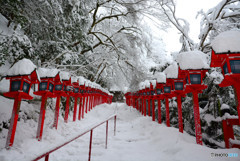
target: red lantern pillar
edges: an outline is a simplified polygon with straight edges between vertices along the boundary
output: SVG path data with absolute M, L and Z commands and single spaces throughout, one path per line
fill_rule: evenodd
M 155 121 L 155 100 L 156 99 L 152 98 L 152 121 Z
M 82 103 L 83 97 L 81 95 L 79 102 L 79 109 L 78 120 L 81 120 L 82 115 L 81 111 L 82 113 Z
M 55 129 L 57 129 L 58 121 L 60 106 L 61 96 L 59 95 L 57 95 L 56 105 L 55 110 L 54 120 L 53 127 L 55 127 Z
M 170 121 L 169 108 L 169 99 L 167 98 L 165 98 L 166 114 L 166 123 L 167 127 L 170 127 Z
M 161 124 L 161 101 L 159 97 L 158 102 L 158 123 Z
M 182 105 L 181 96 L 179 95 L 177 95 L 177 99 L 178 109 L 178 120 L 179 128 L 179 132 L 183 133 L 183 127 L 182 112 Z
M 39 119 L 38 123 L 37 134 L 36 138 L 37 138 L 39 142 L 42 138 L 43 129 L 45 116 L 46 107 L 47 99 L 47 95 L 43 95 L 42 98 L 41 106 L 40 111 Z
M 6 144 L 6 148 L 9 149 L 13 144 L 16 130 L 18 117 L 19 116 L 19 112 L 21 103 L 21 97 L 16 97 L 14 101 L 13 109 L 12 111 L 12 115 L 9 128 L 8 133 Z
M 198 96 L 198 92 L 196 91 L 191 92 L 193 93 L 194 107 L 194 112 L 195 128 L 196 140 L 197 144 L 203 145 L 202 144 L 202 136 L 201 127 L 200 118 L 199 105 Z

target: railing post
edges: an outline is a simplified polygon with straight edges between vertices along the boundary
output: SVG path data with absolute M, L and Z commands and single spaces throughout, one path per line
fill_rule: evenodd
M 107 145 L 108 135 L 108 119 L 106 122 L 106 136 L 105 149 L 107 149 Z
M 92 138 L 93 128 L 90 132 L 90 138 L 89 151 L 89 156 L 88 161 L 92 160 L 91 159 L 91 154 L 92 142 Z
M 45 157 L 45 161 L 48 161 L 49 159 L 49 155 L 48 153 Z
M 114 116 L 114 137 L 116 134 L 116 117 L 118 116 Z

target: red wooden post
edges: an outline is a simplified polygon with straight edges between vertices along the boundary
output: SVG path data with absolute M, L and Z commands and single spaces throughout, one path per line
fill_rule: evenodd
M 40 113 L 39 118 L 37 131 L 37 135 L 36 137 L 38 140 L 39 142 L 42 138 L 43 128 L 44 124 L 45 114 L 46 109 L 47 97 L 45 94 L 42 98 Z
M 92 141 L 92 136 L 93 130 L 91 130 L 90 133 L 90 137 L 89 150 L 89 156 L 88 161 L 92 160 L 91 159 L 91 155 Z
M 232 138 L 230 139 L 234 139 L 234 135 L 233 128 L 232 128 L 230 124 L 229 126 L 228 120 L 223 120 L 222 123 L 223 127 L 223 131 L 225 144 L 225 148 L 229 149 L 230 147 L 229 139 Z
M 14 101 L 13 109 L 12 111 L 12 115 L 10 123 L 10 126 L 8 132 L 7 140 L 6 144 L 6 148 L 9 149 L 13 144 L 16 130 L 18 117 L 21 103 L 21 98 L 17 97 L 16 97 Z
M 159 97 L 158 100 L 158 123 L 161 124 L 161 101 Z
M 203 145 L 202 144 L 202 139 L 201 124 L 200 119 L 199 106 L 198 95 L 197 91 L 193 91 L 194 108 L 194 112 L 195 128 L 196 140 L 197 144 Z
M 144 102 L 144 116 L 146 116 L 146 110 L 147 112 L 146 105 L 147 99 L 145 97 Z
M 85 100 L 86 98 L 84 93 L 82 104 L 82 118 L 84 118 L 84 112 L 85 104 Z
M 78 97 L 75 96 L 74 108 L 73 115 L 73 121 L 76 121 L 77 109 Z
M 178 111 L 178 118 L 179 128 L 179 132 L 183 133 L 183 127 L 182 112 L 182 106 L 181 97 L 179 94 L 177 97 Z
M 68 95 L 67 97 L 65 111 L 65 115 L 64 120 L 66 124 L 68 121 L 69 108 L 70 96 Z
M 89 97 L 87 93 L 86 96 L 86 100 L 85 105 L 86 103 L 85 109 L 85 113 L 89 112 L 88 111 L 88 104 L 89 98 L 87 97 Z
M 167 127 L 170 127 L 170 121 L 169 108 L 169 99 L 167 98 L 165 98 L 166 114 L 166 123 Z
M 105 149 L 107 149 L 107 145 L 108 135 L 108 121 L 106 121 L 106 136 Z
M 61 96 L 58 95 L 57 97 L 55 110 L 54 121 L 53 128 L 54 126 L 57 130 L 58 121 L 60 106 Z
M 82 97 L 81 95 L 79 102 L 79 109 L 78 120 L 81 120 L 82 114 L 81 116 L 82 108 Z
M 152 102 L 152 121 L 155 121 L 155 101 L 153 97 Z
M 149 97 L 148 102 L 148 116 L 151 116 L 150 112 L 151 114 L 151 112 L 150 109 L 151 111 L 150 106 L 151 102 L 150 104 L 151 100 Z

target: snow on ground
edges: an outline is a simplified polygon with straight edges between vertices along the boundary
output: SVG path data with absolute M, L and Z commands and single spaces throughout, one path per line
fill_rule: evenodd
M 3 131 L 0 136 L 0 160 L 30 160 L 42 153 L 76 136 L 92 125 L 96 123 L 100 122 L 112 114 L 117 113 L 117 131 L 116 136 L 113 136 L 113 121 L 109 121 L 109 130 L 108 149 L 105 149 L 105 123 L 93 131 L 92 157 L 91 161 L 194 161 L 211 161 L 228 160 L 235 161 L 239 160 L 240 154 L 240 149 L 212 149 L 205 146 L 200 146 L 195 143 L 195 137 L 189 135 L 185 133 L 183 134 L 179 133 L 177 128 L 167 128 L 164 123 L 160 125 L 156 122 L 152 122 L 150 117 L 144 117 L 136 110 L 122 103 L 114 103 L 110 105 L 106 104 L 98 106 L 88 113 L 86 114 L 84 119 L 80 121 L 72 122 L 72 112 L 68 123 L 64 123 L 63 118 L 60 116 L 58 130 L 50 128 L 53 120 L 53 112 L 48 108 L 46 114 L 46 119 L 44 127 L 43 140 L 39 143 L 35 138 L 36 129 L 37 123 L 33 120 L 19 121 L 16 133 L 15 142 L 11 150 L 5 150 L 4 146 L 6 139 L 4 136 L 7 130 Z M 82 160 L 84 161 L 88 159 L 89 137 L 89 133 L 51 154 L 49 158 L 51 160 Z M 29 112 L 39 111 L 40 106 L 39 104 L 31 105 L 23 101 L 21 109 L 23 110 L 27 108 Z M 237 153 L 238 157 L 229 158 L 223 157 L 212 157 L 213 154 Z M 3 102 L 11 108 L 12 101 L 9 102 L 6 98 L 0 97 L 0 102 Z M 0 112 L 3 113 L 1 107 Z M 8 110 L 4 110 L 5 112 L 9 112 Z

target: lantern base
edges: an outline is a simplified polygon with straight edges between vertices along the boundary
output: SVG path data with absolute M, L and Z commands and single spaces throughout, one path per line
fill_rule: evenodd
M 13 98 L 17 98 L 18 96 L 18 98 L 30 100 L 34 98 L 33 97 L 26 93 L 21 91 L 19 92 L 20 91 L 15 91 L 13 92 L 9 92 L 2 94 L 6 97 Z

